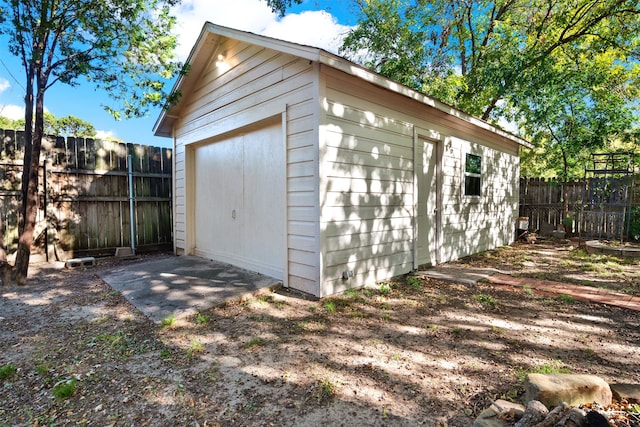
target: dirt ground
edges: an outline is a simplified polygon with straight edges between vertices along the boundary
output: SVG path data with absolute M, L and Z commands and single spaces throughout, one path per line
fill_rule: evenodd
M 150 322 L 120 295 L 97 277 L 97 271 L 114 266 L 106 263 L 86 270 L 51 270 L 41 266 L 26 287 L 0 287 L 0 425 L 195 426 L 416 426 L 471 426 L 476 415 L 496 398 L 521 400 L 524 377 L 527 372 L 565 372 L 598 374 L 609 382 L 640 383 L 640 313 L 606 306 L 575 302 L 569 298 L 537 295 L 527 288 L 512 292 L 482 283 L 470 286 L 441 282 L 412 275 L 316 302 L 286 290 L 225 305 L 186 319 L 165 319 L 163 326 Z M 565 243 L 511 246 L 463 260 L 457 264 L 497 268 L 517 274 L 610 287 L 635 294 L 640 288 L 640 263 L 588 255 Z

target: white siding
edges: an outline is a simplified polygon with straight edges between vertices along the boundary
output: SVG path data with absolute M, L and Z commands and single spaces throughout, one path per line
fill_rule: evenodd
M 443 159 L 445 173 L 442 198 L 442 230 L 444 238 L 441 249 L 444 261 L 451 260 L 507 244 L 513 241 L 518 212 L 519 194 L 518 190 L 519 176 L 519 159 L 517 154 L 505 152 L 490 144 L 482 145 L 450 136 L 447 141 Z M 464 196 L 464 162 L 467 153 L 481 156 L 482 160 L 481 197 Z
M 410 270 L 412 265 L 413 167 L 413 127 L 411 123 L 398 119 L 387 113 L 381 105 L 351 94 L 353 89 L 329 78 L 324 103 L 324 124 L 321 130 L 320 165 L 321 235 L 323 270 L 322 297 L 348 288 L 372 283 Z M 344 271 L 354 276 L 346 281 L 342 277 Z
M 175 212 L 174 219 L 176 253 L 193 254 L 195 239 L 192 228 L 194 203 L 191 189 L 195 178 L 188 176 L 195 162 L 188 157 L 195 154 L 194 145 L 253 129 L 265 120 L 285 113 L 287 120 L 285 125 L 287 145 L 286 189 L 274 189 L 274 191 L 286 191 L 287 209 L 287 248 L 273 248 L 285 252 L 288 259 L 288 285 L 317 295 L 319 280 L 319 229 L 317 185 L 318 180 L 316 123 L 317 119 L 317 86 L 313 82 L 317 70 L 309 61 L 271 50 L 223 38 L 221 43 L 211 54 L 210 62 L 197 78 L 198 82 L 190 92 L 183 94 L 181 113 L 174 130 L 176 150 L 175 187 Z M 224 55 L 224 62 L 218 62 L 218 55 Z
M 518 147 L 486 131 L 429 107 L 348 76 L 330 68 L 322 68 L 326 88 L 321 103 L 324 114 L 320 131 L 320 186 L 322 275 L 321 296 L 327 295 L 353 287 L 372 285 L 377 281 L 410 271 L 423 263 L 444 262 L 512 242 L 518 208 L 518 182 L 519 168 Z M 464 197 L 464 156 L 468 152 L 482 156 L 482 197 Z M 431 195 L 434 171 L 427 171 L 429 158 L 422 158 L 426 149 L 436 156 L 438 197 Z M 355 276 L 346 280 L 342 279 L 342 271 L 353 272 Z M 430 252 L 434 240 L 439 244 L 434 253 Z M 429 209 L 441 208 L 437 216 Z M 434 215 L 427 219 L 427 211 Z
M 326 296 L 349 288 L 367 285 L 407 272 L 423 263 L 443 262 L 511 242 L 517 217 L 519 160 L 517 146 L 487 129 L 328 66 L 263 47 L 221 38 L 211 45 L 209 64 L 194 78 L 198 80 L 183 96 L 174 130 L 175 156 L 175 248 L 177 253 L 192 254 L 195 246 L 194 225 L 194 171 L 196 147 L 201 144 L 231 137 L 256 129 L 275 117 L 284 117 L 283 129 L 286 141 L 286 188 L 280 190 L 286 194 L 286 248 L 282 248 L 287 260 L 285 268 L 288 285 L 318 296 Z M 482 196 L 464 197 L 464 160 L 466 152 L 482 156 Z M 342 272 L 353 276 L 343 281 Z M 438 190 L 436 198 L 433 194 L 434 181 Z M 437 157 L 434 165 L 430 160 L 435 153 Z M 430 209 L 440 209 L 436 216 Z

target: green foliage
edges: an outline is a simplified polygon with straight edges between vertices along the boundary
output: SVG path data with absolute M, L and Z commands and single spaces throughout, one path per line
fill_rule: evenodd
M 172 30 L 176 19 L 170 15 L 170 7 L 175 4 L 176 0 L 122 0 L 82 2 L 72 0 L 27 2 L 0 2 L 8 6 L 5 10 L 5 19 L 0 22 L 0 31 L 5 37 L 10 51 L 44 77 L 38 84 L 35 92 L 44 92 L 57 82 L 75 86 L 83 77 L 110 94 L 116 105 L 105 108 L 117 117 L 141 116 L 151 107 L 162 105 L 167 97 L 163 87 L 180 69 L 180 64 L 174 62 L 174 49 L 176 45 L 176 38 Z M 64 122 L 68 129 L 76 129 L 77 121 L 71 119 Z M 69 30 L 69 24 L 73 22 L 73 30 Z
M 174 59 L 176 37 L 173 32 L 175 18 L 170 15 L 170 9 L 180 0 L 103 0 L 89 1 L 64 0 L 20 1 L 0 1 L 0 33 L 10 52 L 21 60 L 24 69 L 25 105 L 25 138 L 21 212 L 26 213 L 21 231 L 14 269 L 16 284 L 26 284 L 38 199 L 30 196 L 29 188 L 37 188 L 38 175 L 30 170 L 40 157 L 45 127 L 45 95 L 50 88 L 59 83 L 75 86 L 82 80 L 87 80 L 109 95 L 114 104 L 103 107 L 116 118 L 144 116 L 152 107 L 162 106 L 176 99 L 180 94 L 166 94 L 165 85 L 181 71 L 181 66 Z
M 629 231 L 629 237 L 636 241 L 640 241 L 640 206 L 632 207 L 630 214 Z
M 45 113 L 45 132 L 49 134 L 57 136 L 66 136 L 88 138 L 94 138 L 96 134 L 95 127 L 90 123 L 71 115 L 65 116 L 58 119 L 51 115 L 52 122 L 49 125 L 49 131 L 47 132 L 47 113 Z
M 460 109 L 494 123 L 506 120 L 519 128 L 519 132 L 535 142 L 537 148 L 523 155 L 523 171 L 530 176 L 581 176 L 584 156 L 594 150 L 629 140 L 636 124 L 640 71 L 636 59 L 640 49 L 640 6 L 637 2 L 616 0 L 560 2 L 549 0 L 519 0 L 504 2 L 477 0 L 462 0 L 425 2 L 420 0 L 359 0 L 360 12 L 358 23 L 345 38 L 341 51 L 346 56 L 396 81 L 435 97 Z
M 303 0 L 265 0 L 267 4 L 271 7 L 272 11 L 279 14 L 280 16 L 284 16 L 288 7 L 289 8 L 294 4 L 301 4 Z
M 16 366 L 12 364 L 7 364 L 0 367 L 0 380 L 3 380 L 8 378 L 14 375 L 17 370 Z
M 36 365 L 36 372 L 40 375 L 45 375 L 49 373 L 50 369 L 49 365 L 43 362 Z
M 14 120 L 10 119 L 6 117 L 0 116 L 0 129 L 11 130 L 20 130 L 24 129 L 24 119 Z

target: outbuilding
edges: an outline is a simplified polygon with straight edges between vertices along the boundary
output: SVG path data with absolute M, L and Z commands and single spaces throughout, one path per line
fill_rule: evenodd
M 367 285 L 429 265 L 434 265 L 511 243 L 515 235 L 519 197 L 519 148 L 529 144 L 520 138 L 324 50 L 206 23 L 187 61 L 189 72 L 178 80 L 173 90 L 182 93 L 179 101 L 162 112 L 154 128 L 154 134 L 174 139 L 174 248 L 177 255 L 196 255 L 232 264 L 283 280 L 284 285 L 320 297 Z

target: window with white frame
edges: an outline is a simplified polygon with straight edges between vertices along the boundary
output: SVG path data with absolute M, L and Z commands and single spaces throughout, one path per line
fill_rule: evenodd
M 481 164 L 482 160 L 481 156 L 468 153 L 467 152 L 465 160 L 464 193 L 467 196 L 481 196 L 481 173 L 482 169 Z

